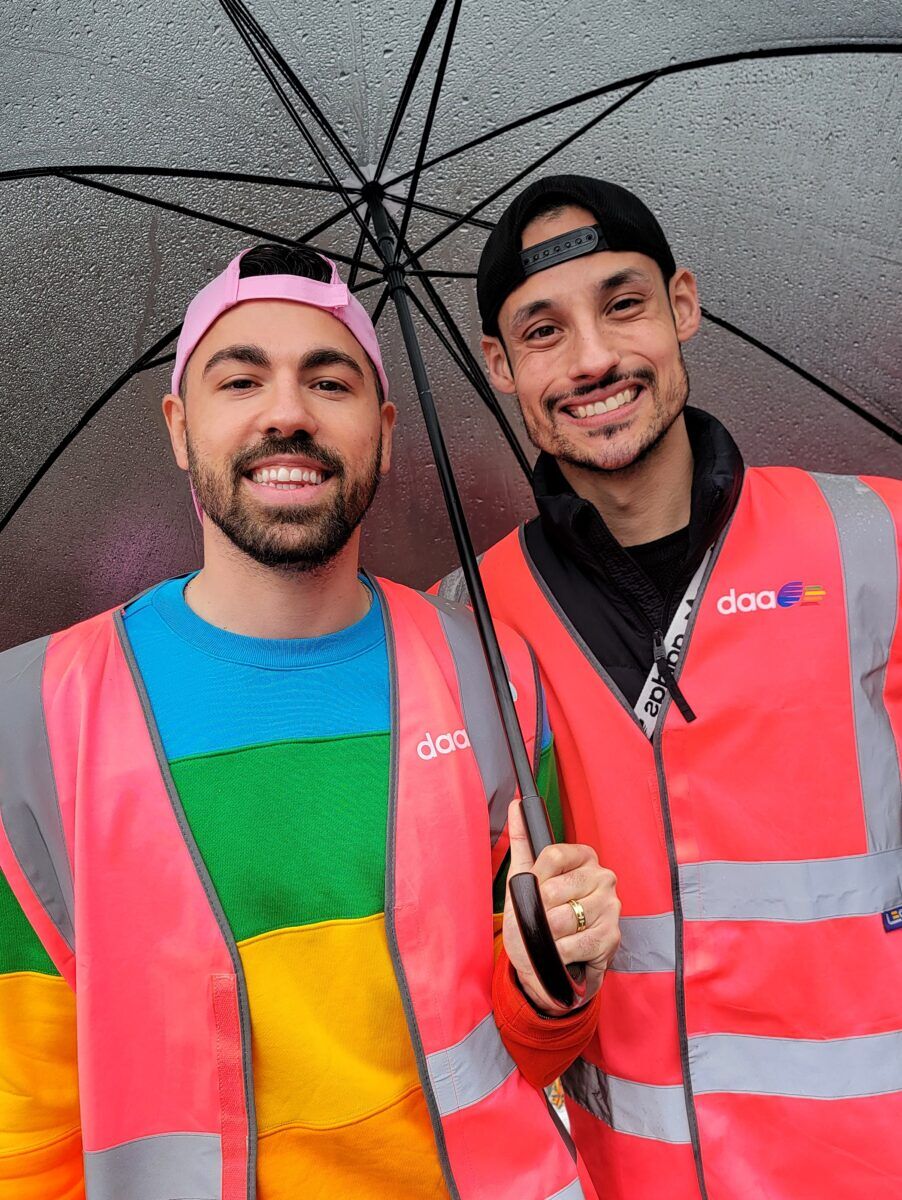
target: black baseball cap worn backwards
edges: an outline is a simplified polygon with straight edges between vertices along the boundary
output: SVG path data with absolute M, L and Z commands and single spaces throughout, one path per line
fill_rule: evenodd
M 662 229 L 652 213 L 639 198 L 625 188 L 607 181 L 578 175 L 556 175 L 537 180 L 526 188 L 507 208 L 491 233 L 480 257 L 477 279 L 477 296 L 484 334 L 498 337 L 498 314 L 507 296 L 533 273 L 583 255 L 605 250 L 639 252 L 658 262 L 665 280 L 669 281 L 676 269 L 674 258 Z M 588 209 L 596 218 L 596 224 L 571 231 L 523 250 L 521 246 L 522 231 L 537 213 L 556 204 L 570 204 Z

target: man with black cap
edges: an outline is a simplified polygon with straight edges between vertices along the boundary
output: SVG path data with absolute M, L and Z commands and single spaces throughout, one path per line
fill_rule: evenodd
M 719 421 L 686 405 L 690 389 L 680 347 L 699 329 L 700 310 L 695 277 L 677 265 L 657 220 L 637 197 L 610 182 L 560 175 L 534 182 L 506 210 L 484 249 L 477 278 L 484 354 L 493 386 L 518 398 L 529 436 L 540 452 L 533 479 L 539 514 L 488 551 L 481 566 L 493 612 L 529 639 L 539 657 L 556 741 L 569 836 L 591 844 L 618 876 L 623 940 L 603 990 L 597 1037 L 564 1078 L 574 1136 L 606 1200 L 799 1200 L 803 1197 L 885 1200 L 902 1195 L 902 1018 L 902 800 L 898 740 L 902 724 L 902 642 L 898 609 L 902 485 L 887 479 L 815 475 L 791 468 L 744 468 L 737 446 Z M 440 589 L 458 598 L 463 588 L 457 572 Z

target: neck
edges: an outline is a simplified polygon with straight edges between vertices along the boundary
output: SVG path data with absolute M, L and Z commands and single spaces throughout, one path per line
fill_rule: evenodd
M 186 600 L 192 610 L 205 621 L 229 632 L 260 638 L 312 638 L 335 632 L 360 620 L 367 612 L 370 601 L 369 594 L 358 578 L 360 530 L 356 530 L 342 551 L 322 567 L 308 571 L 263 566 L 239 550 L 208 518 L 204 517 L 204 567 L 186 588 Z
M 663 537 L 685 527 L 690 520 L 693 471 L 693 456 L 682 413 L 656 446 L 636 464 L 618 471 L 601 472 L 558 462 L 562 473 L 576 494 L 594 504 L 612 534 L 622 546 L 640 545 Z

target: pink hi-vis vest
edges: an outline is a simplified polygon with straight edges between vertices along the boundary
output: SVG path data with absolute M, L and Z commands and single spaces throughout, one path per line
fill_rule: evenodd
M 249 1010 L 239 954 L 181 808 L 118 610 L 0 655 L 0 866 L 56 964 L 77 993 L 78 1059 L 87 1200 L 165 1200 L 176 1195 L 208 1200 L 252 1200 L 255 1194 L 255 1132 Z M 475 626 L 468 611 L 384 581 L 377 588 L 386 621 L 392 677 L 392 775 L 387 846 L 386 925 L 391 952 L 449 1193 L 461 1200 L 585 1200 L 572 1147 L 549 1115 L 544 1096 L 525 1081 L 506 1052 L 494 1023 L 490 994 L 493 968 L 490 839 L 503 854 L 506 807 L 515 790 Z M 538 700 L 534 664 L 522 640 L 503 629 L 502 644 L 529 750 L 539 752 Z
M 902 732 L 902 633 L 899 561 L 902 483 L 772 468 L 747 470 L 734 518 L 718 543 L 694 608 L 676 673 L 697 719 L 688 724 L 662 688 L 647 701 L 664 706 L 653 740 L 562 612 L 516 531 L 484 555 L 482 571 L 493 613 L 528 639 L 539 659 L 555 741 L 569 836 L 592 845 L 618 878 L 623 942 L 602 989 L 598 1035 L 564 1079 L 574 1139 L 604 1200 L 899 1200 L 902 1195 L 902 794 L 898 749 Z

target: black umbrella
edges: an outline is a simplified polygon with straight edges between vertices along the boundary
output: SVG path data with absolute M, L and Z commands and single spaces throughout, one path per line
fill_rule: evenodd
M 67 114 L 72 131 L 99 122 L 101 133 L 85 154 L 63 153 L 67 142 L 57 134 L 49 139 L 53 153 L 43 146 L 38 153 L 21 151 L 33 116 L 27 103 L 8 125 L 13 135 L 7 146 L 8 169 L 0 175 L 19 198 L 28 181 L 47 182 L 151 207 L 170 216 L 269 240 L 310 242 L 345 264 L 354 290 L 374 297 L 373 319 L 378 320 L 389 297 L 396 307 L 458 551 L 468 581 L 520 787 L 531 838 L 536 853 L 549 839 L 547 820 L 532 777 L 478 575 L 475 557 L 454 475 L 450 467 L 417 336 L 414 311 L 445 350 L 455 367 L 493 415 L 524 472 L 528 473 L 528 463 L 515 430 L 488 385 L 458 320 L 451 313 L 448 295 L 449 280 L 472 278 L 474 258 L 471 231 L 491 227 L 486 217 L 502 205 L 513 188 L 554 159 L 551 168 L 574 166 L 572 159 L 564 161 L 571 147 L 586 148 L 589 137 L 643 94 L 662 94 L 676 80 L 696 80 L 733 71 L 732 83 L 740 91 L 759 70 L 763 76 L 790 63 L 801 81 L 814 81 L 813 92 L 824 79 L 811 64 L 841 65 L 846 75 L 860 70 L 872 89 L 881 76 L 879 65 L 900 48 L 898 14 L 877 5 L 867 18 L 871 30 L 862 32 L 859 14 L 850 6 L 836 4 L 831 12 L 818 11 L 817 21 L 767 5 L 755 15 L 761 33 L 745 25 L 746 13 L 735 5 L 700 7 L 695 17 L 703 22 L 705 53 L 661 54 L 686 39 L 684 31 L 667 25 L 684 14 L 660 12 L 654 29 L 633 21 L 632 38 L 625 36 L 621 12 L 615 15 L 605 3 L 585 5 L 577 16 L 556 11 L 554 4 L 530 10 L 527 27 L 501 4 L 488 13 L 466 9 L 466 22 L 461 23 L 462 0 L 438 0 L 422 14 L 423 24 L 378 140 L 369 130 L 369 146 L 352 153 L 347 110 L 343 108 L 352 73 L 334 71 L 334 50 L 323 49 L 323 37 L 329 38 L 329 13 L 321 13 L 315 42 L 321 51 L 297 47 L 291 28 L 273 32 L 279 17 L 261 5 L 252 7 L 241 0 L 207 0 L 188 7 L 190 19 L 221 48 L 227 44 L 233 65 L 230 92 L 221 78 L 211 81 L 212 93 L 227 113 L 238 103 L 242 118 L 233 132 L 233 137 L 252 141 L 269 122 L 248 109 L 247 96 L 261 77 L 305 157 L 303 171 L 219 168 L 209 164 L 208 148 L 176 128 L 172 115 L 179 112 L 195 127 L 211 109 L 195 75 L 184 70 L 191 51 L 184 48 L 193 30 L 185 29 L 185 7 L 155 14 L 156 29 L 138 28 L 134 16 L 124 17 L 112 6 L 103 25 L 96 11 L 78 0 L 67 8 L 67 20 L 77 27 L 81 21 L 81 45 L 103 43 L 107 56 L 81 62 L 83 99 L 118 100 L 112 111 L 102 108 L 87 116 L 79 108 Z M 797 380 L 847 411 L 894 444 L 900 440 L 896 415 L 878 390 L 862 389 L 858 380 L 845 387 L 788 347 L 733 315 L 747 307 L 748 265 L 733 277 L 733 290 L 721 294 L 737 302 L 721 312 L 704 311 L 709 322 L 785 369 L 783 380 Z M 168 363 L 177 329 L 157 329 L 137 350 L 131 362 L 93 402 L 83 406 L 68 432 L 51 435 L 39 462 L 33 455 L 35 439 L 28 444 L 30 463 L 0 517 L 0 532 L 6 527 L 69 444 L 123 388 L 145 372 Z M 527 82 L 534 91 L 537 79 L 550 102 L 537 110 L 531 102 L 524 114 L 496 122 L 485 112 L 464 111 L 471 98 L 461 91 L 461 79 L 473 81 L 480 95 L 501 109 L 504 102 L 490 71 L 480 74 L 470 61 L 476 48 L 490 46 L 501 43 L 516 65 L 518 52 L 525 45 L 529 52 L 522 55 L 524 70 L 507 77 L 513 94 Z M 231 199 L 249 188 L 304 196 L 305 208 L 317 218 L 312 224 L 308 216 L 302 234 L 276 232 L 271 221 L 236 219 L 216 211 L 225 186 Z M 757 230 L 753 216 L 774 192 L 785 201 L 811 205 L 812 189 L 800 192 L 794 175 L 782 187 L 770 161 L 752 163 L 746 177 L 746 212 L 740 211 L 734 238 L 738 245 L 754 245 Z M 161 61 L 135 38 L 150 33 L 150 47 L 161 44 L 181 50 L 174 61 L 183 68 L 168 80 L 175 90 L 189 90 L 189 102 L 154 108 L 146 96 L 145 61 Z M 539 922 L 542 912 L 531 875 L 524 882 L 532 887 L 530 920 L 525 917 L 526 896 L 520 897 L 520 911 L 528 928 L 535 961 L 541 966 L 549 989 L 564 1000 L 571 990 L 545 926 L 543 942 Z M 895 277 L 899 266 L 888 243 L 893 227 L 875 231 L 862 219 L 864 253 L 885 250 L 883 272 L 884 294 L 899 295 L 884 280 Z M 411 21 L 421 17 L 379 6 L 374 12 L 384 27 L 384 51 L 403 45 Z M 40 17 L 13 20 L 13 46 L 20 42 L 26 49 L 19 61 L 28 62 L 28 37 L 41 35 Z M 799 280 L 793 277 L 793 253 L 787 252 L 788 272 L 774 298 L 774 308 L 789 308 Z M 38 93 L 36 106 L 45 121 L 54 104 L 45 98 L 42 108 L 40 89 L 13 70 L 16 97 Z M 123 267 L 102 250 L 93 260 L 103 285 Z M 455 170 L 465 161 L 476 162 L 477 185 L 463 189 Z M 457 107 L 453 121 L 441 106 L 445 84 L 454 76 Z M 842 198 L 844 182 L 838 169 L 822 181 L 830 199 Z M 726 207 L 706 215 L 713 236 L 719 236 L 730 209 Z M 496 145 L 510 145 L 515 136 L 518 151 L 501 165 L 492 157 Z M 628 183 L 645 169 L 641 141 L 637 141 L 635 170 L 620 180 Z M 679 134 L 682 111 L 675 104 L 663 125 Z M 865 181 L 857 206 L 873 215 L 874 201 Z M 209 59 L 200 55 L 197 73 L 201 85 L 212 72 Z M 234 71 L 235 51 L 239 46 L 253 72 Z M 350 18 L 351 43 L 357 19 L 363 28 L 367 16 L 355 8 Z M 616 46 L 616 70 L 611 71 L 610 54 L 599 46 Z M 184 192 L 178 200 L 164 190 L 175 182 Z M 18 399 L 14 413 L 29 414 L 25 397 Z M 649 63 L 647 46 L 637 42 L 637 36 L 660 53 Z M 696 90 L 671 94 L 690 104 Z M 458 141 L 453 132 L 458 124 L 472 134 Z M 441 129 L 445 146 L 439 151 L 432 150 Z M 607 59 L 608 72 L 597 71 L 595 60 Z M 848 200 L 839 206 L 844 217 L 854 210 Z M 833 165 L 841 169 L 845 157 L 832 153 Z M 769 115 L 778 127 L 786 113 L 774 112 Z M 416 123 L 411 114 L 418 103 L 424 114 Z M 838 254 L 836 243 L 827 249 L 844 261 L 850 253 Z M 752 126 L 739 130 L 740 139 L 752 136 Z M 568 69 L 574 83 L 587 84 L 574 91 L 567 79 Z M 457 201 L 467 191 L 467 198 L 449 208 L 448 199 Z M 210 25 L 217 10 L 225 20 Z M 166 75 L 156 86 L 166 94 Z M 454 248 L 450 260 L 442 255 L 449 245 Z M 326 96 L 338 113 L 326 111 Z M 180 288 L 180 299 L 192 291 L 190 287 Z M 96 229 L 91 228 L 88 235 L 95 246 Z M 729 193 L 732 181 L 724 178 L 723 187 Z M 359 74 L 366 75 L 365 64 L 357 63 Z M 66 53 L 55 51 L 71 68 Z M 252 157 L 245 146 L 238 157 Z M 214 138 L 210 149 L 222 153 Z M 157 250 L 157 267 L 165 253 Z M 465 66 L 455 65 L 465 53 Z M 885 99 L 892 109 L 892 91 Z M 498 58 L 487 67 L 497 69 Z M 880 327 L 888 320 L 884 310 Z

